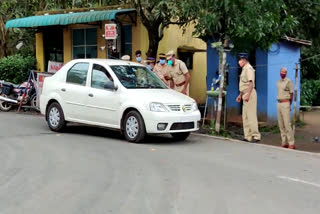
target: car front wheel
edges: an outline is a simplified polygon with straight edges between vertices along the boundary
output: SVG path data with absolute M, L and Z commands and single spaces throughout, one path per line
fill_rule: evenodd
M 52 131 L 59 132 L 61 131 L 65 128 L 66 122 L 64 118 L 64 114 L 62 109 L 61 106 L 57 103 L 55 102 L 51 104 L 50 105 L 48 108 L 46 113 L 47 121 L 49 127 Z
M 144 121 L 143 120 L 142 116 L 136 111 L 131 111 L 126 114 L 123 125 L 125 138 L 130 142 L 136 143 L 140 143 L 144 138 L 146 134 Z
M 183 141 L 187 139 L 189 137 L 190 133 L 191 132 L 182 132 L 180 133 L 171 133 L 171 135 L 174 139 L 175 140 L 179 141 Z

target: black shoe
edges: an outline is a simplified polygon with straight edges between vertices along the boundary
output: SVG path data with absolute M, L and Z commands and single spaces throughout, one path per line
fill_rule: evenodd
M 259 143 L 261 141 L 257 139 L 254 139 L 250 142 L 253 143 Z
M 249 141 L 249 140 L 244 138 L 243 141 L 247 142 L 251 142 L 253 141 Z

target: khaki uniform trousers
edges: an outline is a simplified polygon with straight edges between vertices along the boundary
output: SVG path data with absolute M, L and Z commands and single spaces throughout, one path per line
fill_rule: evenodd
M 174 91 L 175 90 L 179 92 L 182 93 L 184 86 L 185 85 L 179 86 L 175 85 L 174 87 Z M 190 84 L 188 84 L 187 89 L 187 94 L 185 94 L 189 96 L 189 88 Z
M 253 89 L 251 93 L 251 95 L 248 102 L 243 101 L 242 116 L 243 121 L 244 137 L 246 140 L 251 141 L 252 139 L 261 140 L 261 135 L 259 132 L 258 128 L 257 111 L 257 94 L 255 89 Z M 246 93 L 241 97 L 244 97 L 248 94 Z
M 290 118 L 290 102 L 285 102 L 281 103 L 278 103 L 277 105 L 278 119 L 278 123 L 281 135 L 282 145 L 288 145 L 286 144 L 293 145 L 294 145 L 294 139 L 293 132 L 291 127 Z

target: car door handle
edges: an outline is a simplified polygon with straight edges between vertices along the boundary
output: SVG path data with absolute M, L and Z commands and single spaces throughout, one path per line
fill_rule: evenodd
M 64 88 L 62 88 L 61 91 L 66 92 L 66 89 Z
M 88 94 L 89 97 L 93 97 L 94 95 L 91 93 Z

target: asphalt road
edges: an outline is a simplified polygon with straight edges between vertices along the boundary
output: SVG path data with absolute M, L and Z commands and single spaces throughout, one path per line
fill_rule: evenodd
M 186 142 L 175 142 L 166 137 L 159 138 L 149 137 L 145 144 L 128 144 L 118 133 L 100 129 L 74 125 L 68 128 L 66 133 L 60 134 L 50 132 L 43 118 L 39 116 L 0 112 L 0 214 L 158 214 L 265 214 L 276 213 L 283 214 L 320 213 L 320 156 L 259 145 L 223 141 L 205 137 L 191 136 Z

